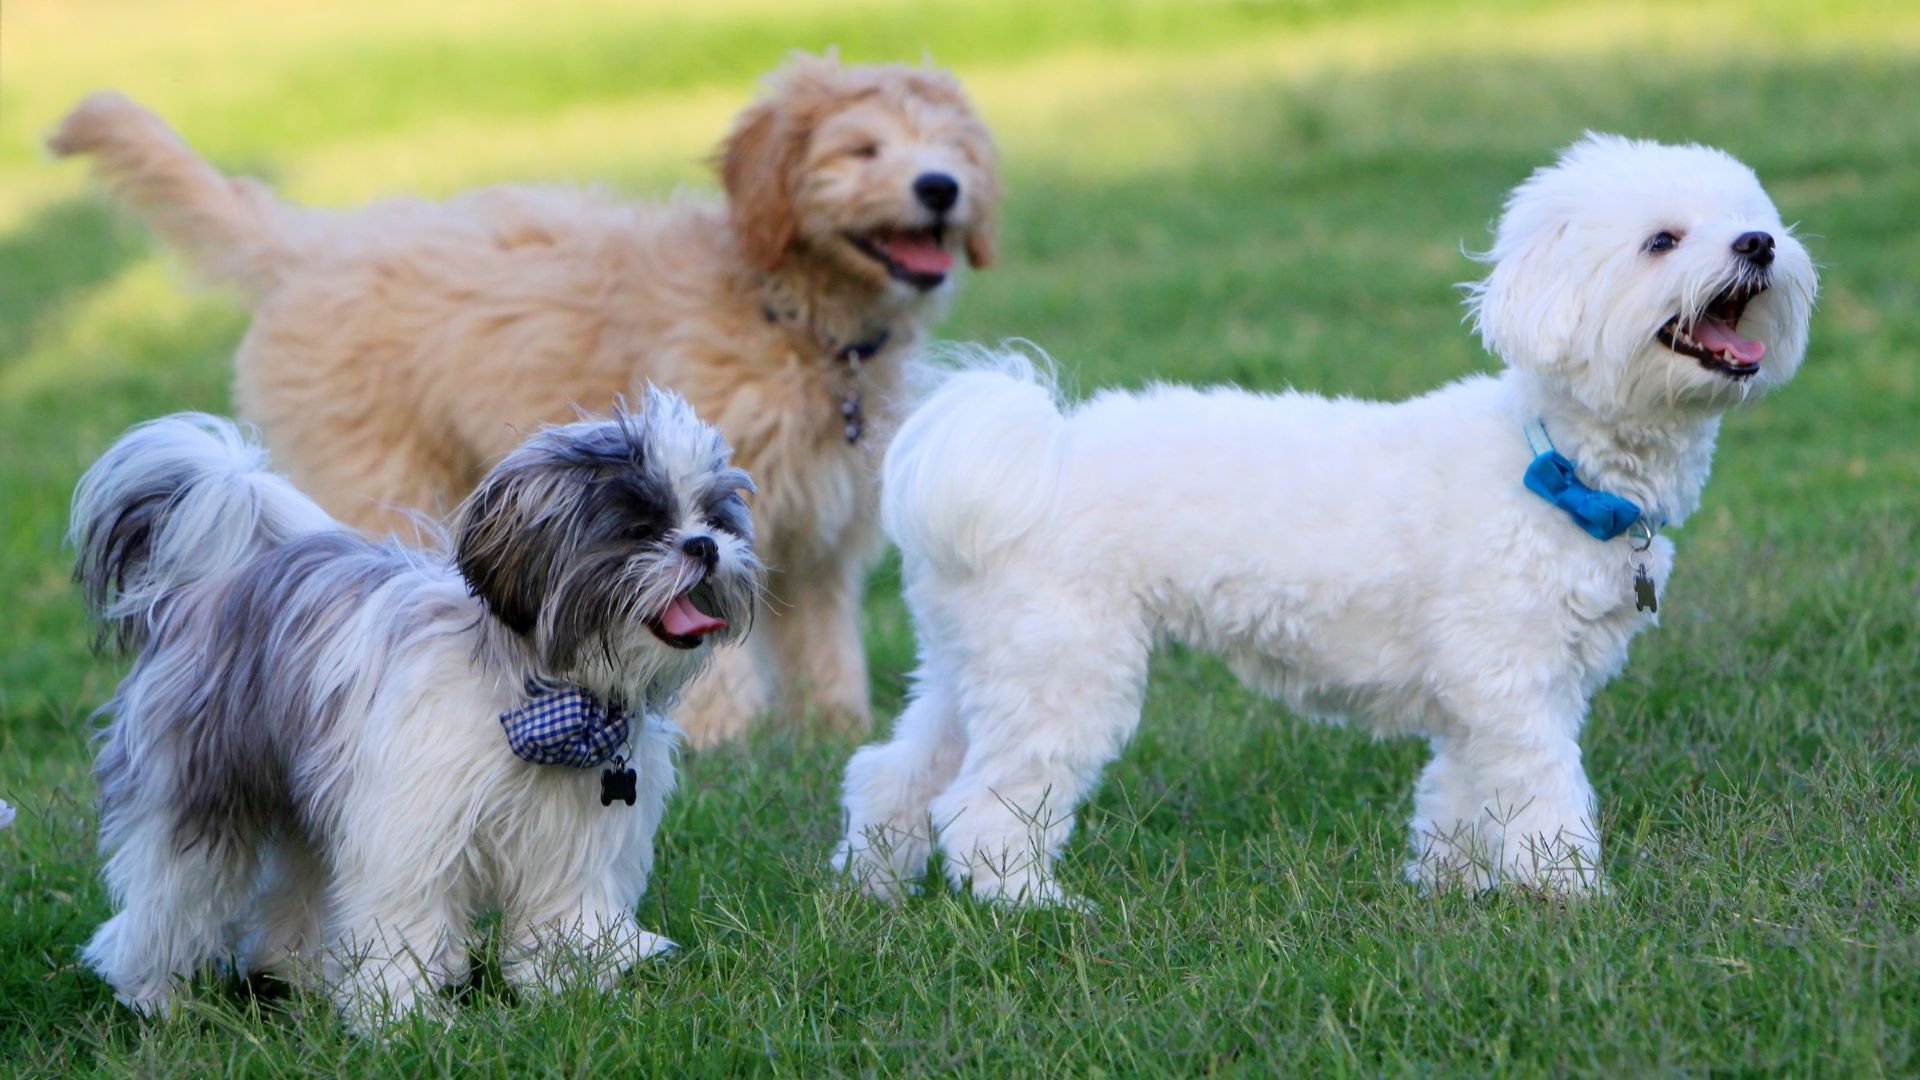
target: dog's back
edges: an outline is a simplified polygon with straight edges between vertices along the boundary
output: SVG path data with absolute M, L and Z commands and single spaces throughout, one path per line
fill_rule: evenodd
M 135 655 L 135 664 L 104 711 L 114 716 L 96 768 L 102 787 L 103 834 L 111 841 L 138 820 L 164 817 L 180 843 L 226 843 L 260 817 L 266 803 L 284 803 L 283 740 L 302 731 L 316 702 L 338 703 L 340 687 L 310 695 L 311 674 L 327 666 L 314 652 L 371 590 L 416 564 L 417 556 L 360 539 L 268 468 L 265 451 L 230 421 L 201 414 L 178 414 L 140 425 L 124 436 L 86 473 L 76 491 L 69 537 L 77 553 L 76 578 L 106 642 Z
M 927 562 L 948 574 L 976 573 L 993 552 L 1028 532 L 1045 514 L 1054 497 L 1066 423 L 1053 392 L 1025 356 L 1012 352 L 976 357 L 974 367 L 946 374 L 938 388 L 912 413 L 896 435 L 885 458 L 882 491 L 882 521 L 887 532 L 911 562 Z

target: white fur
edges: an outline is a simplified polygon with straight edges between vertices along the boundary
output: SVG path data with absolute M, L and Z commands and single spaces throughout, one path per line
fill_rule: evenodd
M 1429 887 L 1517 882 L 1553 890 L 1589 889 L 1601 879 L 1596 807 L 1577 741 L 1591 695 L 1623 666 L 1631 637 L 1655 619 L 1635 609 L 1627 537 L 1599 542 L 1521 484 L 1532 455 L 1522 427 L 1539 417 L 1590 486 L 1625 496 L 1676 525 L 1696 508 L 1723 410 L 1792 376 L 1803 354 L 1816 272 L 1750 171 L 1719 151 L 1589 136 L 1513 192 L 1472 305 L 1486 343 L 1508 363 L 1501 375 L 1470 377 L 1402 404 L 1164 385 L 1062 408 L 1018 356 L 1004 355 L 951 375 L 901 428 L 885 461 L 883 522 L 904 553 L 905 590 L 921 644 L 915 687 L 891 741 L 859 750 L 845 771 L 846 835 L 835 862 L 875 895 L 894 896 L 939 844 L 952 877 L 982 897 L 1039 903 L 1062 900 L 1052 869 L 1080 805 L 1138 724 L 1150 648 L 1166 636 L 1221 655 L 1242 680 L 1312 716 L 1353 721 L 1380 735 L 1425 734 L 1435 753 L 1416 786 L 1409 877 Z M 1752 229 L 1776 238 L 1770 289 L 1751 302 L 1739 328 L 1770 345 L 1759 375 L 1737 382 L 1659 344 L 1653 335 L 1673 314 L 1695 314 L 1735 272 L 1732 239 Z M 1657 538 L 1646 561 L 1664 595 L 1674 547 Z M 1642 245 L 1662 228 L 1685 234 L 1676 250 L 1653 256 Z

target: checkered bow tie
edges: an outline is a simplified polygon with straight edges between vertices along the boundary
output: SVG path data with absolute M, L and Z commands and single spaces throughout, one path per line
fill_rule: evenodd
M 629 738 L 631 715 L 623 705 L 598 698 L 579 687 L 531 677 L 526 682 L 529 703 L 499 716 L 511 749 L 520 758 L 534 764 L 591 768 L 611 760 Z

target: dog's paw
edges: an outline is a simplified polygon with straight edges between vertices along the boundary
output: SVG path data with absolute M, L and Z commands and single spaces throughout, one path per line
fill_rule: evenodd
M 1611 886 L 1598 866 L 1584 860 L 1570 860 L 1549 866 L 1525 865 L 1505 868 L 1500 885 L 1504 889 L 1550 900 L 1563 901 L 1606 896 L 1611 892 Z
M 642 930 L 634 938 L 630 947 L 631 956 L 635 962 L 650 959 L 663 957 L 676 951 L 680 948 L 675 942 L 663 936 Z
M 177 1004 L 185 993 L 176 986 L 160 990 L 134 994 L 116 993 L 115 999 L 142 1017 L 149 1019 L 164 1019 L 172 1015 Z
M 828 867 L 839 881 L 874 900 L 897 906 L 906 896 L 915 895 L 920 891 L 916 884 L 906 879 L 893 861 L 870 845 L 855 847 L 852 841 L 842 840 L 829 860 Z
M 589 931 L 574 922 L 553 923 L 528 932 L 503 954 L 503 976 L 521 992 L 538 996 L 554 994 L 572 986 L 586 985 L 608 990 L 617 985 L 624 974 L 646 960 L 664 956 L 679 948 L 671 939 L 639 928 L 630 918 Z
M 1588 831 L 1560 828 L 1550 834 L 1522 835 L 1518 838 L 1510 831 L 1505 838 L 1507 855 L 1500 866 L 1500 884 L 1546 897 L 1573 898 L 1605 893 L 1607 886 L 1600 866 L 1598 845 Z
M 422 1017 L 429 1027 L 451 1028 L 457 1015 L 453 999 L 428 989 L 406 986 L 379 987 L 367 984 L 334 987 L 332 993 L 340 1021 L 355 1035 L 376 1043 L 385 1043 L 393 1039 L 411 1017 Z
M 1428 896 L 1462 890 L 1477 893 L 1497 888 L 1547 897 L 1571 898 L 1606 894 L 1610 888 L 1597 862 L 1597 854 L 1587 846 L 1568 843 L 1522 845 L 1522 849 L 1497 864 L 1483 852 L 1483 846 L 1443 842 L 1424 845 L 1419 855 L 1404 866 L 1405 878 Z
M 1091 915 L 1095 909 L 1091 902 L 1065 891 L 1051 875 L 1019 874 L 1008 876 L 975 874 L 971 880 L 970 892 L 979 901 L 997 906 L 1032 909 L 1056 909 Z

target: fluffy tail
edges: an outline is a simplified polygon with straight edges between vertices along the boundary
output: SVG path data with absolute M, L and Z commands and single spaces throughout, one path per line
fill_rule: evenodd
M 925 559 L 943 573 L 958 575 L 977 571 L 994 552 L 1025 536 L 1052 508 L 1066 442 L 1066 423 L 1050 385 L 1027 357 L 1014 351 L 981 352 L 970 355 L 964 368 L 945 374 L 934 391 L 903 423 L 886 454 L 883 469 L 882 523 L 908 560 Z
M 203 414 L 182 413 L 141 424 L 122 436 L 84 475 L 74 493 L 68 537 L 77 554 L 74 578 L 81 585 L 89 610 L 102 624 L 101 644 L 110 639 L 128 653 L 144 645 L 149 629 L 177 596 L 296 535 L 338 526 L 320 507 L 267 467 L 267 451 L 232 422 Z
M 216 280 L 233 281 L 261 293 L 272 288 L 292 253 L 289 235 L 293 211 L 277 201 L 265 186 L 251 179 L 227 177 L 198 155 L 155 114 L 120 94 L 109 91 L 92 94 L 73 108 L 46 142 L 55 156 L 94 155 L 98 173 L 170 243 L 183 251 L 199 271 Z

